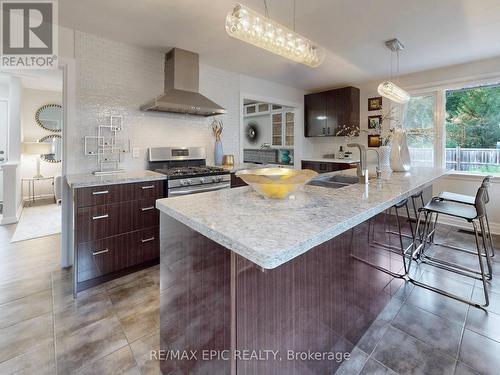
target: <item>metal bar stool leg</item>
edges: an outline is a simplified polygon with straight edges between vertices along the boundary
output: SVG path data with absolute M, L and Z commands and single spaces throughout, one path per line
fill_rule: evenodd
M 494 257 L 495 255 L 495 249 L 493 244 L 492 237 L 490 229 L 489 221 L 487 213 L 485 211 L 485 217 L 487 233 L 489 241 L 491 252 L 491 257 Z
M 478 232 L 477 227 L 477 225 L 474 220 L 472 223 L 474 228 L 475 239 L 476 243 L 477 251 L 482 278 L 484 295 L 485 299 L 485 303 L 484 307 L 487 307 L 489 304 L 489 297 L 487 288 L 486 279 L 484 272 L 484 267 L 482 261 L 482 255 L 480 249 Z

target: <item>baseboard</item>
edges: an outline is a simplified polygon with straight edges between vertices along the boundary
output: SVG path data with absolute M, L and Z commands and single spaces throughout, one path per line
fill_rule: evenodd
M 438 217 L 438 222 L 445 225 L 449 225 L 455 227 L 469 230 L 473 230 L 473 229 L 472 225 L 463 220 L 455 218 L 449 217 Z M 490 229 L 493 234 L 500 235 L 500 224 L 490 222 Z

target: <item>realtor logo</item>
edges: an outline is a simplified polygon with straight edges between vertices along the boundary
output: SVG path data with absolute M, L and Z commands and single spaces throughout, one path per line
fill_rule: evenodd
M 1 52 L 2 53 L 0 66 L 5 68 L 30 69 L 57 68 L 57 23 L 57 4 L 53 1 L 21 1 L 5 1 L 1 2 L 1 17 L 2 25 L 1 29 L 2 33 L 1 38 L 2 43 Z

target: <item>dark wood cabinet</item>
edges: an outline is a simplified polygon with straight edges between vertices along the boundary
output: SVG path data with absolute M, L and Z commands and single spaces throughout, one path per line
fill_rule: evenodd
M 349 169 L 356 168 L 355 164 L 344 163 L 328 162 L 306 161 L 302 161 L 302 166 L 301 164 L 302 169 L 308 169 L 313 170 L 319 173 L 325 173 L 332 172 Z
M 247 184 L 240 178 L 235 175 L 235 173 L 231 173 L 231 185 L 230 183 L 231 188 L 239 187 L 243 186 L 247 186 Z
M 159 212 L 155 206 L 156 199 L 163 198 L 164 181 L 152 181 L 154 182 L 133 183 L 84 188 L 76 189 L 74 195 L 75 217 L 74 229 L 75 237 L 75 266 L 76 288 L 77 292 L 119 276 L 159 262 Z
M 335 136 L 339 135 L 340 127 L 344 125 L 349 126 L 350 129 L 359 130 L 360 122 L 360 102 L 359 104 L 360 93 L 359 89 L 351 86 L 313 94 L 305 95 L 304 100 L 304 133 L 306 137 L 314 137 Z

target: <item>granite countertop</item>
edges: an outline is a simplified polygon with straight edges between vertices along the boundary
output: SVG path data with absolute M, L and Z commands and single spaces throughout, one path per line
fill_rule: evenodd
M 271 269 L 279 266 L 320 244 L 354 227 L 411 195 L 431 185 L 436 180 L 450 171 L 440 168 L 413 168 L 410 173 L 385 173 L 380 180 L 371 180 L 369 185 L 355 184 L 339 189 L 331 189 L 308 185 L 287 200 L 275 200 L 265 199 L 249 187 L 234 189 L 226 189 L 212 192 L 158 200 L 156 205 L 161 211 L 265 269 Z M 330 174 L 355 175 L 356 171 L 352 169 Z
M 327 158 L 303 158 L 300 160 L 306 161 L 321 162 L 340 163 L 344 163 L 348 164 L 355 163 L 359 163 L 359 159 L 347 159 Z
M 97 186 L 119 184 L 139 182 L 148 181 L 165 180 L 166 176 L 162 174 L 147 170 L 138 170 L 136 171 L 129 171 L 121 173 L 105 175 L 81 174 L 67 175 L 66 180 L 71 189 Z

